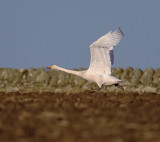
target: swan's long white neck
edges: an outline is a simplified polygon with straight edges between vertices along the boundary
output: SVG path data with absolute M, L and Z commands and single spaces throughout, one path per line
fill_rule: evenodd
M 63 68 L 62 68 L 58 66 L 57 65 L 55 69 L 66 72 L 72 74 L 76 75 L 81 76 L 81 72 L 79 71 L 75 71 Z

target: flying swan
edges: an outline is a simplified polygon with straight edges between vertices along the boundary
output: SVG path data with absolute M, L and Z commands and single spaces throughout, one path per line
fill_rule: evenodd
M 90 47 L 91 56 L 90 65 L 88 69 L 89 70 L 79 71 L 70 70 L 63 68 L 62 68 L 56 65 L 52 65 L 46 68 L 48 68 L 48 69 L 64 71 L 65 72 L 79 76 L 87 80 L 97 83 L 97 84 L 101 89 L 102 85 L 110 85 L 117 84 L 120 82 L 122 82 L 123 81 L 111 75 L 111 65 L 113 65 L 114 60 L 114 56 L 113 51 L 114 47 L 120 42 L 124 35 L 120 27 L 118 29 L 114 31 L 115 32 L 110 31 L 105 35 L 101 37 L 96 41 L 91 44 Z

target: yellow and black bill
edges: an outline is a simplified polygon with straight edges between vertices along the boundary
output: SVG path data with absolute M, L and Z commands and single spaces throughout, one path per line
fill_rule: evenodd
M 45 68 L 47 69 L 51 69 L 53 67 L 51 66 L 47 67 Z

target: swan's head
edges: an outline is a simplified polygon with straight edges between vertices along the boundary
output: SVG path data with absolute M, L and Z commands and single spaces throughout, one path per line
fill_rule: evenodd
M 48 69 L 52 69 L 53 70 L 57 69 L 57 66 L 56 65 L 52 65 L 46 68 Z

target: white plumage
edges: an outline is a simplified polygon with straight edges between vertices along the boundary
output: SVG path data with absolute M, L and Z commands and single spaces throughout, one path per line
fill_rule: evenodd
M 116 84 L 122 81 L 117 78 L 113 77 L 111 74 L 111 65 L 113 65 L 114 59 L 114 55 L 113 50 L 116 45 L 120 42 L 124 35 L 121 29 L 121 28 L 118 29 L 114 31 L 115 32 L 110 31 L 105 35 L 100 38 L 96 41 L 91 44 L 90 46 L 91 58 L 90 65 L 88 69 L 89 70 L 81 71 L 75 71 L 62 68 L 55 65 L 50 66 L 49 68 L 53 70 L 57 69 L 65 72 L 77 75 L 83 78 L 93 82 L 96 82 L 99 87 L 101 88 L 102 85 L 109 85 Z

